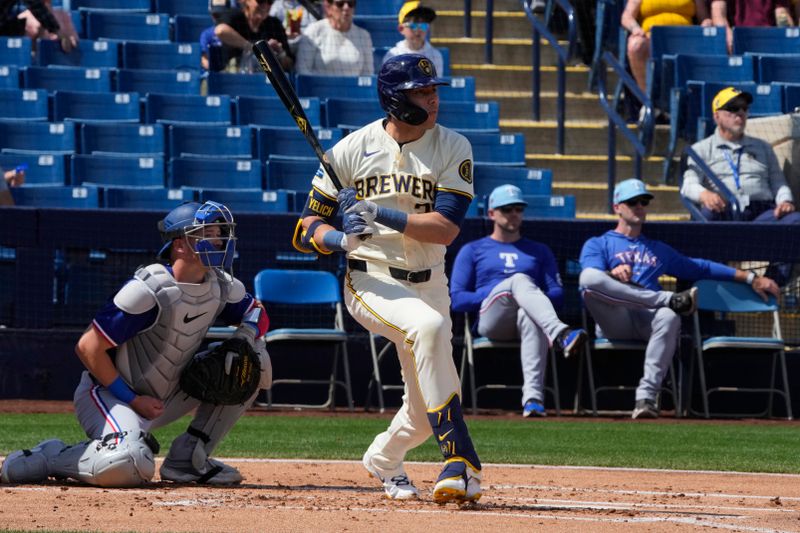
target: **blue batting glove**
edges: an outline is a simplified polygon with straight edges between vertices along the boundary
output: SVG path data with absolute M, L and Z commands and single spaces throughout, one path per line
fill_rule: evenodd
M 372 226 L 366 221 L 364 217 L 356 213 L 345 213 L 343 217 L 343 230 L 346 235 L 357 235 L 372 234 L 374 230 Z
M 337 195 L 337 199 L 341 213 L 343 213 L 358 202 L 357 197 L 356 189 L 353 187 L 348 187 L 339 191 Z

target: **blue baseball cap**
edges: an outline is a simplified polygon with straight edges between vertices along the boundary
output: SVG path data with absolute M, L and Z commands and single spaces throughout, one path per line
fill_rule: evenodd
M 509 205 L 522 205 L 526 206 L 529 204 L 523 199 L 522 190 L 518 187 L 510 184 L 507 184 L 496 187 L 489 196 L 489 201 L 488 205 L 489 209 L 493 209 Z
M 618 204 L 636 197 L 645 196 L 643 197 L 653 198 L 654 196 L 648 192 L 645 184 L 642 180 L 632 179 L 625 180 L 616 185 L 614 191 L 613 200 L 614 204 Z

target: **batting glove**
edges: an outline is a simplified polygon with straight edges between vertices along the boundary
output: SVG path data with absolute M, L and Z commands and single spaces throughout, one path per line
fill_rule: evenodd
M 408 214 L 395 209 L 379 206 L 374 202 L 367 200 L 360 200 L 345 210 L 345 214 L 359 214 L 369 224 L 377 222 L 402 233 L 405 229 L 408 221 Z
M 337 199 L 340 209 L 340 211 L 344 213 L 348 209 L 357 203 L 357 194 L 356 189 L 352 187 L 348 187 L 340 190 L 337 195 Z

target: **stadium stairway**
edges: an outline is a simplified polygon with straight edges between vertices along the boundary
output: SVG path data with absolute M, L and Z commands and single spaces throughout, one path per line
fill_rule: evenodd
M 505 132 L 523 132 L 526 139 L 526 165 L 553 169 L 553 193 L 558 194 L 572 194 L 576 196 L 578 218 L 606 218 L 607 184 L 607 119 L 596 94 L 588 91 L 589 68 L 577 61 L 567 66 L 565 154 L 556 154 L 556 109 L 557 87 L 556 54 L 543 39 L 541 51 L 542 76 L 541 121 L 532 120 L 532 50 L 531 27 L 518 0 L 494 0 L 494 19 L 493 64 L 485 63 L 486 0 L 472 0 L 471 38 L 464 37 L 464 18 L 463 3 L 446 0 L 427 0 L 439 15 L 433 25 L 431 41 L 435 46 L 450 48 L 451 75 L 474 76 L 476 81 L 476 96 L 479 101 L 496 101 L 500 103 L 500 129 Z M 653 156 L 644 161 L 642 175 L 658 198 L 652 205 L 650 220 L 688 220 L 688 216 L 680 201 L 677 187 L 662 184 L 663 157 Z M 633 175 L 633 160 L 626 140 L 618 134 L 616 175 L 618 181 Z M 656 153 L 663 153 L 669 131 L 663 126 L 656 129 Z

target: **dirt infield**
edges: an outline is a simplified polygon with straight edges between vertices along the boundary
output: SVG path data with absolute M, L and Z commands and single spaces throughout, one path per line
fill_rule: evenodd
M 745 532 L 800 531 L 800 476 L 699 472 L 485 465 L 484 496 L 477 505 L 461 508 L 451 504 L 442 506 L 431 502 L 430 493 L 439 465 L 418 463 L 408 464 L 408 473 L 423 492 L 423 500 L 402 503 L 386 500 L 376 481 L 369 478 L 359 463 L 279 460 L 230 460 L 245 476 L 244 484 L 235 488 L 215 488 L 159 483 L 144 489 L 98 489 L 71 483 L 39 485 L 8 485 L 0 487 L 0 527 L 25 530 L 138 531 L 145 532 L 192 531 L 214 532 L 265 531 L 325 531 L 371 532 L 395 529 L 406 532 L 442 530 L 445 524 L 448 531 L 681 531 L 713 529 Z

